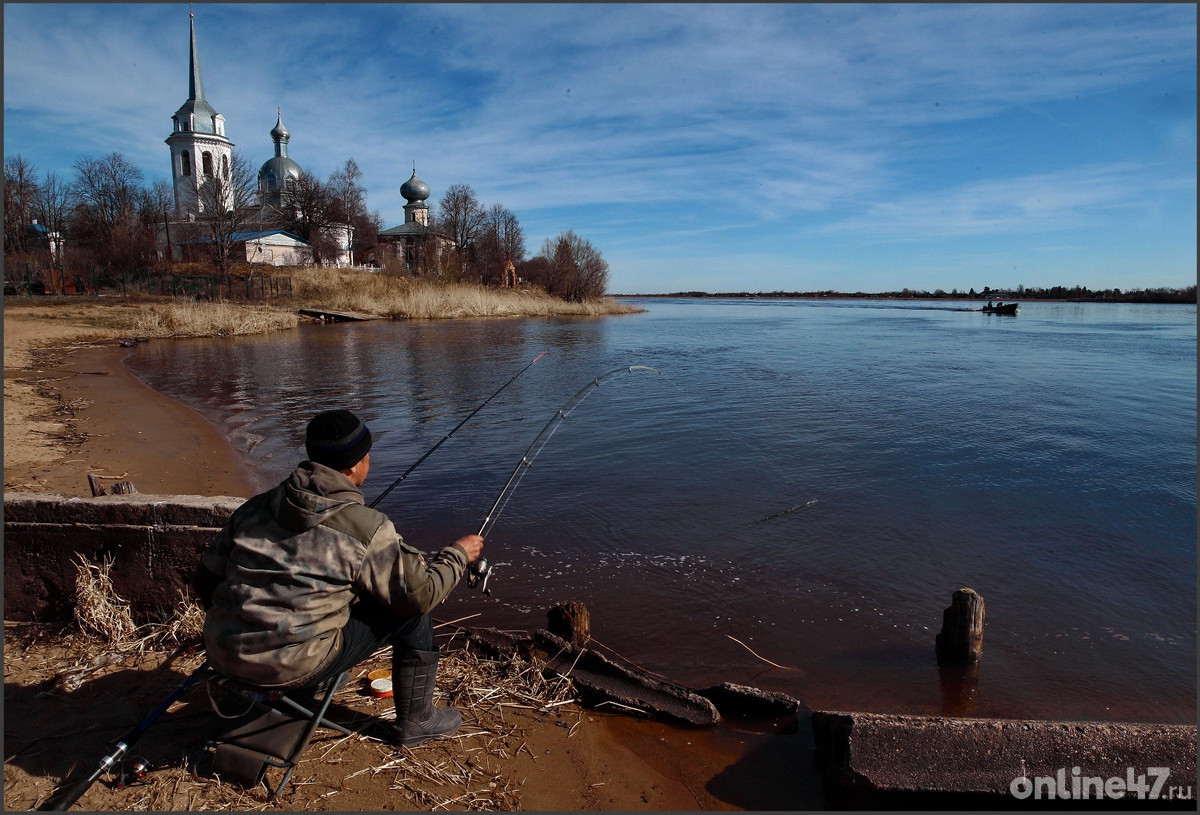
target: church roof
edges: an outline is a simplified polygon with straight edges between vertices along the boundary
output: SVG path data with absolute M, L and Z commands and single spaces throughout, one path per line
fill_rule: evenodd
M 303 239 L 285 230 L 279 229 L 262 231 L 251 231 L 235 233 L 229 236 L 235 242 L 244 242 L 260 240 L 278 235 L 304 245 L 309 245 Z M 202 244 L 213 243 L 214 239 L 210 236 L 204 236 L 195 239 L 176 242 L 180 244 Z
M 413 235 L 438 235 L 438 233 L 428 227 L 416 222 L 410 222 L 384 230 L 378 233 L 380 237 L 399 237 Z

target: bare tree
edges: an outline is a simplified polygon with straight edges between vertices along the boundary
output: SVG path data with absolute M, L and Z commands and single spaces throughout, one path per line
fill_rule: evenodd
M 77 202 L 70 222 L 73 238 L 90 249 L 95 263 L 108 269 L 138 270 L 155 256 L 154 227 L 145 223 L 142 215 L 145 196 L 142 184 L 143 172 L 120 153 L 114 152 L 102 158 L 84 156 L 75 162 L 75 179 L 71 188 Z
M 494 204 L 486 211 L 477 244 L 476 261 L 481 278 L 486 283 L 492 284 L 499 283 L 504 269 L 508 263 L 518 264 L 524 260 L 525 251 L 523 231 L 516 217 L 510 210 L 499 204 Z
M 26 253 L 29 248 L 27 231 L 33 217 L 38 188 L 33 165 L 19 153 L 4 159 L 4 251 L 6 255 L 14 253 Z
M 349 157 L 340 170 L 334 172 L 329 179 L 328 186 L 332 201 L 331 220 L 340 221 L 349 225 L 351 230 L 351 250 L 354 258 L 363 257 L 377 243 L 378 233 L 382 228 L 382 217 L 377 213 L 367 213 L 366 192 L 362 184 L 362 173 L 354 159 Z
M 365 214 L 365 191 L 361 185 L 362 173 L 354 159 L 350 157 L 341 168 L 331 175 L 327 185 L 331 208 L 331 216 L 343 218 L 347 223 Z
M 199 190 L 200 210 L 206 214 L 204 221 L 206 237 L 212 248 L 211 259 L 219 277 L 224 280 L 229 274 L 233 248 L 246 240 L 244 233 L 250 229 L 258 215 L 258 209 L 254 204 L 257 180 L 256 174 L 243 154 L 234 151 L 228 166 L 222 166 L 214 175 L 206 177 Z
M 52 262 L 62 262 L 61 254 L 67 235 L 67 225 L 74 201 L 70 186 L 53 171 L 48 171 L 39 189 L 34 208 L 35 216 L 41 224 L 45 226 L 52 241 L 50 252 Z
M 333 200 L 329 185 L 307 172 L 302 172 L 285 191 L 282 204 L 285 212 L 285 228 L 310 244 L 314 262 L 319 264 L 337 254 L 338 246 L 330 237 L 328 228 L 332 222 L 330 216 L 334 213 Z
M 546 239 L 542 248 L 542 254 L 549 262 L 548 277 L 546 288 L 549 293 L 570 301 L 578 302 L 603 296 L 607 288 L 609 266 L 597 249 L 589 242 L 569 230 L 554 238 Z
M 440 224 L 445 231 L 455 242 L 458 255 L 460 273 L 466 272 L 476 253 L 475 244 L 486 215 L 469 185 L 456 184 L 450 186 L 439 205 Z

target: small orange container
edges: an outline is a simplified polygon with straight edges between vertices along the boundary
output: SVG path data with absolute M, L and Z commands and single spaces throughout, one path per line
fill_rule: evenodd
M 393 696 L 393 690 L 391 678 L 391 671 L 386 669 L 378 669 L 367 673 L 368 688 L 370 695 L 376 698 L 389 698 Z

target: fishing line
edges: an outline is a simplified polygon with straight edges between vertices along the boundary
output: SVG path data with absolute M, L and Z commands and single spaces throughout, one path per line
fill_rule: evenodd
M 544 426 L 525 452 L 497 497 L 477 534 L 486 539 L 523 478 L 525 473 L 565 419 L 586 400 L 593 390 L 614 376 L 626 372 L 645 371 L 659 373 L 658 369 L 642 365 L 631 365 L 614 369 L 589 382 L 567 400 Z M 474 588 L 482 578 L 482 592 L 487 595 L 491 592 L 486 588 L 492 569 L 485 559 L 481 557 L 471 565 L 467 578 L 468 587 Z
M 423 455 L 373 501 L 368 506 L 373 508 L 396 487 L 402 482 L 424 461 L 456 432 L 493 399 L 510 385 L 530 367 L 544 356 L 547 352 L 543 351 L 470 413 L 464 419 Z

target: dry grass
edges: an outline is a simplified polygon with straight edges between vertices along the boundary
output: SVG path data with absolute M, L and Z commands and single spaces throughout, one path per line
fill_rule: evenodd
M 81 556 L 76 562 L 76 577 L 74 619 L 81 632 L 86 636 L 118 645 L 132 640 L 136 629 L 130 611 L 129 604 L 115 592 L 110 576 L 112 561 L 106 561 L 98 565 L 89 563 Z
M 570 303 L 538 291 L 494 289 L 478 285 L 455 283 L 446 284 L 354 270 L 304 268 L 292 271 L 293 294 L 296 300 L 308 306 L 338 311 L 351 311 L 388 317 L 414 319 L 446 319 L 478 317 L 561 316 L 596 316 L 606 314 L 634 313 L 641 310 L 608 298 L 578 303 Z
M 202 302 L 177 301 L 163 304 L 153 304 L 136 311 L 122 327 L 139 336 L 166 337 L 232 336 L 275 332 L 295 328 L 299 322 L 299 316 L 293 311 L 273 306 Z
M 94 330 L 94 338 L 130 336 L 155 338 L 247 335 L 287 330 L 299 325 L 298 308 L 356 312 L 390 318 L 428 320 L 466 318 L 590 316 L 637 313 L 643 310 L 607 297 L 576 303 L 568 302 L 531 289 L 496 289 L 473 284 L 443 283 L 358 270 L 302 267 L 276 270 L 275 274 L 292 277 L 292 295 L 273 304 L 190 301 L 185 299 L 136 294 L 118 298 L 35 298 L 13 306 L 43 319 L 74 323 Z
M 89 563 L 81 556 L 75 561 L 76 569 L 75 604 L 73 615 L 76 628 L 82 637 L 93 642 L 91 650 L 114 657 L 118 654 L 201 644 L 205 612 L 195 601 L 181 594 L 175 606 L 165 620 L 137 626 L 133 620 L 129 603 L 117 594 L 110 578 L 112 562 L 107 560 L 97 565 Z
M 141 637 L 131 646 L 143 650 L 150 648 L 164 648 L 201 644 L 205 613 L 199 604 L 181 594 L 169 618 L 164 622 L 148 624 L 140 629 Z
M 390 774 L 389 790 L 400 794 L 417 808 L 432 810 L 514 811 L 520 808 L 520 782 L 507 771 L 516 755 L 529 750 L 517 712 L 528 718 L 553 717 L 573 734 L 580 721 L 580 709 L 567 706 L 576 701 L 571 683 L 564 678 L 544 679 L 541 663 L 524 661 L 518 657 L 504 661 L 486 660 L 466 650 L 449 651 L 443 645 L 443 656 L 439 664 L 437 704 L 453 705 L 463 713 L 464 726 L 454 737 L 437 742 L 436 749 L 406 750 L 397 756 L 390 746 L 378 744 L 379 761 L 351 772 L 340 780 L 342 789 L 358 776 Z M 364 675 L 372 668 L 388 667 L 387 649 L 382 649 L 356 670 Z M 361 693 L 353 682 L 340 692 L 339 699 L 352 706 Z M 375 717 L 394 720 L 394 711 L 389 704 L 386 709 Z M 336 751 L 337 743 L 326 751 L 327 755 Z M 574 718 L 569 723 L 560 717 Z

